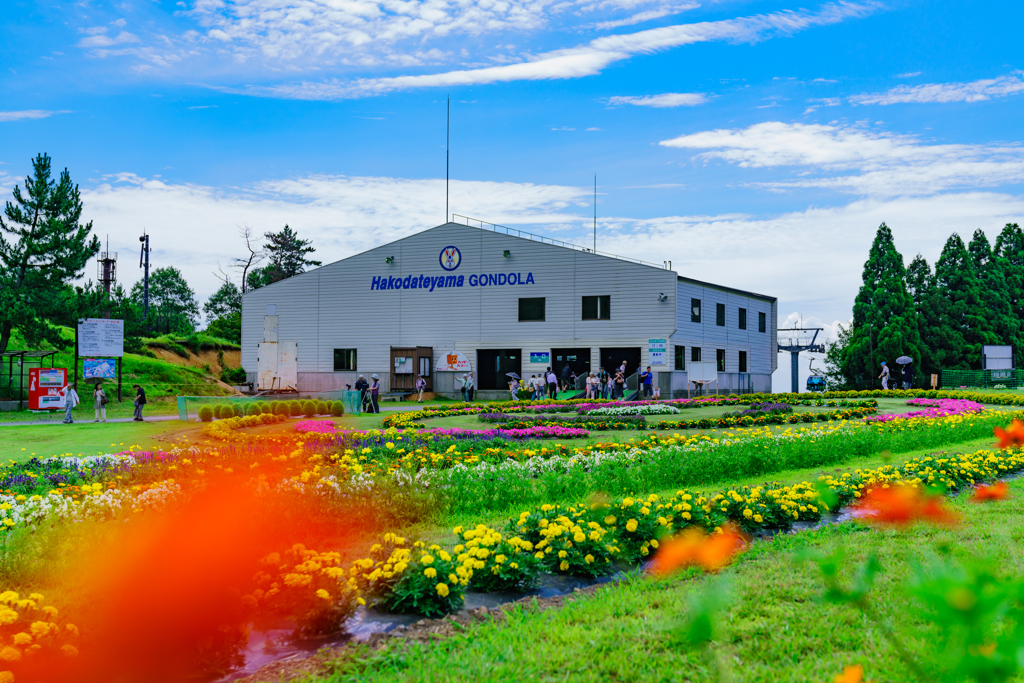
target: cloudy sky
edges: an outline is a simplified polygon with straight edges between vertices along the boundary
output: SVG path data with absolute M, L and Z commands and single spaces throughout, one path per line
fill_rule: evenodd
M 122 256 L 121 276 L 126 285 L 137 279 L 138 234 L 152 234 L 155 264 L 180 266 L 202 299 L 217 287 L 214 271 L 242 252 L 237 229 L 249 225 L 257 234 L 289 224 L 314 244 L 325 263 L 443 222 L 446 97 L 451 97 L 451 212 L 589 244 L 594 173 L 598 184 L 598 249 L 658 262 L 669 259 L 682 274 L 780 297 L 780 323 L 794 314 L 828 325 L 848 319 L 874 228 L 887 221 L 907 259 L 920 251 L 932 262 L 951 231 L 966 237 L 980 227 L 993 237 L 1005 222 L 1024 220 L 1024 75 L 1018 31 L 1024 16 L 1020 3 L 910 0 L 829 2 L 654 0 L 145 0 L 56 2 L 10 0 L 3 22 L 0 122 L 0 188 L 7 197 L 37 152 L 47 152 L 82 185 L 86 215 Z

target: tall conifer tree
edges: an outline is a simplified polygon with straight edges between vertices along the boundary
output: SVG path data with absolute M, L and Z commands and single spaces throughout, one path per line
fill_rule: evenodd
M 982 344 L 989 343 L 990 335 L 986 329 L 987 325 L 981 292 L 981 284 L 975 269 L 974 261 L 959 235 L 955 233 L 948 238 L 936 265 L 936 283 L 945 301 L 941 325 L 943 337 L 946 345 L 943 366 L 947 369 L 980 369 Z
M 908 291 L 912 297 L 917 315 L 918 327 L 921 344 L 919 351 L 921 357 L 917 366 L 922 376 L 938 372 L 942 365 L 942 351 L 944 343 L 941 334 L 940 324 L 943 301 L 937 290 L 934 276 L 928 263 L 919 253 L 908 266 L 906 277 Z
M 1003 260 L 1003 267 L 1011 313 L 1018 326 L 1017 333 L 1012 343 L 1014 347 L 1015 367 L 1020 368 L 1024 367 L 1024 231 L 1015 223 L 1007 223 L 996 240 L 994 253 Z
M 968 248 L 979 280 L 982 305 L 982 317 L 984 332 L 984 343 L 1002 345 L 1013 345 L 1018 335 L 1020 324 L 1018 319 L 1014 317 L 1011 304 L 1011 297 L 1006 277 L 1007 260 L 992 249 L 985 233 L 979 228 L 974 234 Z
M 902 354 L 919 360 L 921 343 L 914 301 L 907 289 L 905 268 L 902 256 L 896 249 L 891 231 L 884 222 L 879 226 L 862 273 L 862 286 L 856 298 L 853 309 L 853 323 L 844 355 L 842 371 L 847 378 L 854 381 L 858 378 L 873 379 L 879 374 L 881 362 L 892 364 Z

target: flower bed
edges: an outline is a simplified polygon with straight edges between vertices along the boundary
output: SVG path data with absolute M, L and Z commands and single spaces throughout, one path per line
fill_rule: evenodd
M 793 408 L 790 404 L 782 403 L 753 403 L 749 409 L 728 413 L 724 413 L 722 417 L 745 417 L 747 416 L 754 417 L 787 414 L 793 413 Z
M 932 418 L 981 412 L 985 407 L 976 402 L 964 399 L 937 399 L 920 398 L 907 401 L 906 405 L 921 406 L 926 409 L 900 414 L 885 414 L 865 418 L 869 421 L 882 422 L 903 419 L 926 418 Z
M 559 427 L 575 427 L 584 426 L 589 429 L 602 431 L 611 430 L 644 429 L 647 423 L 643 416 L 637 415 L 615 416 L 606 417 L 602 416 L 578 415 L 552 417 L 542 416 L 513 416 L 506 413 L 479 414 L 478 419 L 483 422 L 501 423 L 506 428 L 513 428 L 522 429 L 537 425 Z
M 322 434 L 332 434 L 338 432 L 336 424 L 329 420 L 303 420 L 295 424 L 296 431 L 305 434 L 309 433 Z
M 496 429 L 480 430 L 471 430 L 458 428 L 446 429 L 433 429 L 422 432 L 420 434 L 446 439 L 461 440 L 487 440 L 499 438 L 522 440 L 535 438 L 542 439 L 561 439 L 584 438 L 589 436 L 587 429 L 576 427 L 568 427 L 548 425 L 538 425 L 522 428 L 500 427 Z
M 709 418 L 686 421 L 665 421 L 652 425 L 656 428 L 665 430 L 670 429 L 708 429 L 742 427 L 820 422 L 852 419 L 865 417 L 874 413 L 877 409 L 873 407 L 864 407 L 813 413 L 786 414 L 782 413 L 764 414 L 752 416 Z
M 581 410 L 581 415 L 592 416 L 600 415 L 605 416 L 642 415 L 655 415 L 678 414 L 682 411 L 679 408 L 667 403 L 657 403 L 653 404 L 645 404 L 629 406 L 590 408 L 585 411 Z

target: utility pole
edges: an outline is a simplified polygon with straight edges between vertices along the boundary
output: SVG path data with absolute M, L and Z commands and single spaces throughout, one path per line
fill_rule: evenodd
M 149 262 L 150 247 L 149 236 L 145 233 L 138 239 L 142 244 L 140 259 L 140 267 L 144 268 L 143 308 L 143 321 L 147 320 L 148 309 L 149 305 L 149 297 L 148 284 L 150 260 Z
M 450 94 L 447 99 L 446 148 L 446 201 L 445 224 L 451 220 L 449 212 L 449 177 L 450 155 Z
M 593 203 L 594 211 L 593 233 L 594 253 L 596 254 L 597 221 L 597 208 L 596 204 L 597 200 L 597 178 L 595 172 L 594 179 L 594 199 Z

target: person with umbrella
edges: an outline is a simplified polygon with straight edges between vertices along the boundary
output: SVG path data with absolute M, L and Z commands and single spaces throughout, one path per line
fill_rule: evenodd
M 912 357 L 902 356 L 896 359 L 897 364 L 902 365 L 902 376 L 903 390 L 911 390 L 914 377 Z
M 512 401 L 519 401 L 518 393 L 520 376 L 514 372 L 510 372 L 506 375 L 511 378 L 509 385 L 509 389 Z

